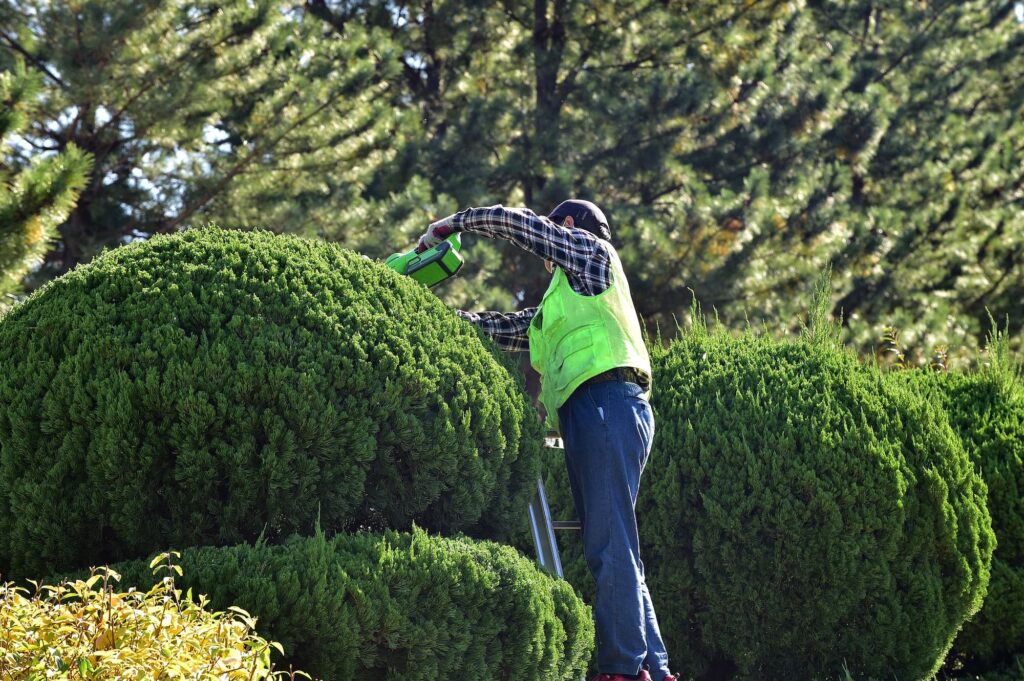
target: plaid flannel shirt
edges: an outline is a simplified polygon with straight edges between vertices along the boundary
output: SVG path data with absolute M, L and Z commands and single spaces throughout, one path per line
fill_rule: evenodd
M 596 295 L 606 290 L 611 284 L 611 271 L 608 244 L 589 232 L 578 228 L 570 229 L 556 224 L 546 217 L 539 216 L 527 209 L 514 209 L 496 205 L 484 208 L 472 208 L 461 211 L 453 217 L 452 224 L 455 230 L 470 232 L 493 238 L 502 238 L 546 260 L 550 260 L 563 269 L 573 290 L 580 295 Z M 538 307 L 531 307 L 516 312 L 504 313 L 492 311 L 472 312 L 457 310 L 458 314 L 478 327 L 504 350 L 512 352 L 528 349 L 528 329 Z

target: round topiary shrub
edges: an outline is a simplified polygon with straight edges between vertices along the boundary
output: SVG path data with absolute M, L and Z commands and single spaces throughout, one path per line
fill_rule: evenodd
M 996 369 L 987 369 L 973 373 L 940 373 L 928 370 L 897 371 L 891 374 L 891 380 L 905 383 L 942 405 L 948 412 L 952 426 L 960 436 L 967 452 L 980 470 L 988 488 L 988 505 L 997 542 L 993 557 L 990 583 L 982 608 L 963 628 L 953 645 L 958 664 L 978 671 L 999 668 L 1024 650 L 1024 506 L 1024 390 L 1016 374 Z
M 502 538 L 525 516 L 544 430 L 509 361 L 420 284 L 368 259 L 330 244 L 264 233 L 207 228 L 121 247 L 49 284 L 0 320 L 0 573 L 27 576 L 138 557 L 167 546 L 224 545 L 311 531 L 316 519 L 328 531 L 420 525 L 431 530 Z
M 988 580 L 994 540 L 985 501 L 986 489 L 941 410 L 910 390 L 884 382 L 881 374 L 825 339 L 782 342 L 749 334 L 736 338 L 699 327 L 666 346 L 652 347 L 656 436 L 637 502 L 641 557 L 673 668 L 706 679 L 838 679 L 846 668 L 854 678 L 926 679 L 937 669 L 963 621 L 979 608 Z M 568 511 L 563 501 L 554 512 L 561 517 Z M 571 558 L 574 539 L 563 541 Z M 559 472 L 548 480 L 558 486 Z
M 175 561 L 184 570 L 176 585 L 207 596 L 213 609 L 238 605 L 257 618 L 258 633 L 281 643 L 287 654 L 286 662 L 328 681 L 370 678 L 432 681 L 448 678 L 523 681 L 580 679 L 593 649 L 593 627 L 590 610 L 566 582 L 547 575 L 510 547 L 491 542 L 431 536 L 416 527 L 411 534 L 394 532 L 342 534 L 328 538 L 318 531 L 311 538 L 292 536 L 279 545 L 262 544 L 188 549 Z M 121 584 L 147 589 L 155 582 L 146 560 L 113 566 L 122 576 Z

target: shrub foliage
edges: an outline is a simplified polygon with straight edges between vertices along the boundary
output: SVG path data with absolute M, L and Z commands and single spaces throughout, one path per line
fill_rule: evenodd
M 329 244 L 270 234 L 206 228 L 118 248 L 44 287 L 0 321 L 0 570 L 9 576 L 32 575 L 135 558 L 172 546 L 223 545 L 310 532 L 318 515 L 326 531 L 419 526 L 438 531 L 461 531 L 501 539 L 526 509 L 543 430 L 509 362 L 421 285 L 363 257 Z
M 433 536 L 416 527 L 411 534 L 397 532 L 340 534 L 329 538 L 319 532 L 310 537 L 291 536 L 279 545 L 263 544 L 196 548 L 183 551 L 179 561 L 184 573 L 178 582 L 208 596 L 213 608 L 236 604 L 259 617 L 258 631 L 284 645 L 290 663 L 328 681 L 364 678 L 390 678 L 414 681 L 435 681 L 442 678 L 501 679 L 507 681 L 566 680 L 580 678 L 594 647 L 591 614 L 569 584 L 540 572 L 535 564 L 510 547 L 491 542 Z M 145 588 L 153 579 L 144 560 L 115 565 L 124 582 Z
M 1024 497 L 1024 391 L 1018 378 L 991 369 L 973 373 L 939 373 L 927 370 L 893 372 L 892 378 L 932 397 L 949 412 L 951 424 L 961 437 L 967 451 L 985 479 L 988 489 L 988 502 L 997 543 L 993 557 L 990 585 L 982 609 L 965 626 L 954 644 L 959 663 L 979 669 L 997 668 L 1007 663 L 1024 649 Z
M 994 541 L 985 501 L 986 489 L 941 411 L 911 391 L 884 383 L 880 372 L 840 349 L 831 334 L 807 335 L 798 342 L 781 342 L 748 334 L 738 338 L 698 327 L 666 348 L 655 348 L 655 408 L 658 430 L 650 463 L 657 468 L 637 506 L 652 593 L 677 665 L 736 669 L 743 678 L 827 679 L 845 666 L 855 678 L 926 678 L 937 668 L 962 622 L 979 608 L 987 584 Z

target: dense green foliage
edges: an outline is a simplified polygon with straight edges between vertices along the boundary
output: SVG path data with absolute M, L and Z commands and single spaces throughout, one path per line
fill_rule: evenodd
M 6 297 L 19 290 L 21 281 L 32 266 L 41 262 L 55 238 L 57 226 L 65 220 L 85 182 L 85 177 L 90 167 L 90 158 L 71 143 L 60 153 L 45 159 L 36 158 L 28 167 L 8 166 L 6 149 L 0 149 L 0 314 L 9 305 Z M 18 60 L 11 71 L 0 71 L 0 145 L 6 145 L 12 137 L 23 132 L 34 113 L 34 101 L 42 86 L 37 73 L 26 71 L 24 63 Z
M 290 537 L 277 547 L 264 544 L 186 549 L 176 561 L 184 569 L 178 585 L 208 596 L 214 609 L 236 604 L 258 617 L 257 631 L 283 644 L 288 662 L 328 681 L 369 678 L 433 681 L 446 678 L 501 679 L 508 681 L 573 680 L 580 678 L 594 647 L 591 613 L 567 583 L 540 572 L 534 563 L 510 548 L 491 542 L 430 536 L 418 528 L 410 534 L 393 532 Z M 115 565 L 124 585 L 147 587 L 154 582 L 146 561 Z
M 943 406 L 948 411 L 951 423 L 962 439 L 965 449 L 981 472 L 988 488 L 988 502 L 997 543 L 993 557 L 990 585 L 982 610 L 965 626 L 955 643 L 956 662 L 974 670 L 997 668 L 1014 655 L 1024 651 L 1024 505 L 1024 389 L 1018 379 L 990 368 L 976 373 L 942 373 L 925 370 L 894 372 L 890 380 L 905 382 Z
M 22 55 L 44 78 L 45 125 L 33 126 L 31 138 L 44 149 L 73 141 L 98 159 L 90 182 L 41 275 L 51 275 L 89 258 L 102 246 L 200 220 L 318 234 L 376 258 L 413 241 L 431 218 L 470 205 L 523 205 L 543 213 L 569 194 L 592 198 L 609 214 L 641 314 L 651 327 L 686 314 L 692 289 L 730 325 L 763 321 L 774 330 L 792 330 L 799 312 L 795 297 L 828 260 L 835 264 L 834 303 L 858 349 L 872 349 L 886 323 L 902 328 L 908 347 L 927 352 L 941 342 L 956 350 L 978 345 L 987 307 L 1018 326 L 1024 318 L 1024 198 L 1020 140 L 1024 138 L 1024 28 L 1014 16 L 1015 0 L 905 3 L 757 0 L 741 2 L 626 0 L 508 0 L 504 2 L 333 0 L 243 2 L 100 0 L 83 5 L 62 0 L 0 0 L 0 64 Z M 548 282 L 540 263 L 508 244 L 466 240 L 472 267 L 442 294 L 453 306 L 507 308 L 534 305 Z
M 506 360 L 423 286 L 377 263 L 329 244 L 260 232 L 233 232 L 210 228 L 121 247 L 51 283 L 0 320 L 0 572 L 28 575 L 137 557 L 169 546 L 224 545 L 295 532 L 308 534 L 318 516 L 327 531 L 419 525 L 434 531 L 463 531 L 501 539 L 521 523 L 535 476 L 543 427 Z
M 828 676 L 845 664 L 855 677 L 925 678 L 937 668 L 961 623 L 978 609 L 986 588 L 994 543 L 983 483 L 940 410 L 912 392 L 884 384 L 881 375 L 825 340 L 781 343 L 748 335 L 738 339 L 699 329 L 655 354 L 657 390 L 653 396 L 659 431 L 651 458 L 661 469 L 637 504 L 652 590 L 679 664 L 728 662 L 747 678 L 805 679 Z
M 103 248 L 226 214 L 232 223 L 285 231 L 309 230 L 313 224 L 336 221 L 341 206 L 354 209 L 374 168 L 394 156 L 381 149 L 395 132 L 396 114 L 384 95 L 396 70 L 392 44 L 385 34 L 352 25 L 342 38 L 320 20 L 301 21 L 301 11 L 282 1 L 106 0 L 86 3 L 42 0 L 3 0 L 0 5 L 0 67 L 23 55 L 45 85 L 39 102 L 41 123 L 27 131 L 27 138 L 41 149 L 63 148 L 69 141 L 92 154 L 96 162 L 78 204 L 62 228 L 60 247 L 50 250 L 42 277 L 58 275 L 98 255 Z
M 737 338 L 699 328 L 652 350 L 656 431 L 652 453 L 640 488 L 637 511 L 646 576 L 673 666 L 705 678 L 835 679 L 845 667 L 856 678 L 927 679 L 942 662 L 960 625 L 980 607 L 988 582 L 994 539 L 985 502 L 986 488 L 940 408 L 909 390 L 884 382 L 881 374 L 836 347 L 833 334 L 782 343 L 749 334 Z M 589 598 L 593 590 L 574 535 L 562 535 L 567 576 Z M 560 461 L 546 461 L 555 517 L 572 517 L 572 507 Z
M 1024 677 L 1024 654 L 1017 654 L 1006 665 L 998 669 L 986 672 L 980 675 L 973 675 L 966 677 L 972 681 L 1018 681 Z

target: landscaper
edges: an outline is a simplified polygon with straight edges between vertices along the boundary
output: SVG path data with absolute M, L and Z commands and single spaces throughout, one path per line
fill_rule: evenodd
M 541 400 L 547 411 L 548 426 L 562 434 L 573 501 L 582 527 L 585 558 L 596 582 L 595 618 L 599 675 L 596 681 L 632 679 L 677 681 L 669 672 L 668 661 L 640 560 L 635 508 L 640 478 L 650 453 L 654 431 L 653 414 L 647 398 L 651 387 L 650 361 L 624 273 L 603 212 L 592 202 L 574 199 L 562 202 L 545 219 L 529 210 L 497 206 L 467 209 L 431 224 L 416 248 L 423 251 L 458 231 L 505 239 L 543 259 L 552 281 L 539 306 L 509 313 L 457 311 L 507 351 L 530 349 L 531 364 L 541 376 Z

